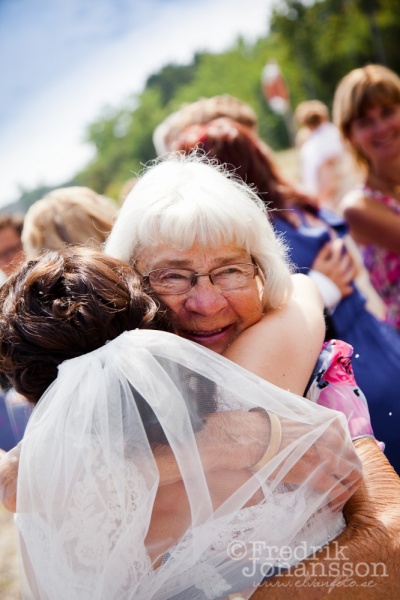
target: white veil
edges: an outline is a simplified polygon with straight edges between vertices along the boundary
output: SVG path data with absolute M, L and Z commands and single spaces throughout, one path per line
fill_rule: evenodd
M 344 416 L 285 391 L 254 376 L 220 356 L 186 340 L 165 332 L 137 330 L 125 333 L 98 350 L 62 363 L 57 380 L 50 386 L 34 410 L 23 441 L 19 468 L 16 523 L 19 529 L 22 570 L 26 586 L 22 597 L 49 600 L 114 600 L 217 599 L 240 593 L 248 599 L 262 579 L 294 564 L 337 535 L 345 527 L 341 510 L 360 478 L 360 464 L 351 442 Z M 269 447 L 271 459 L 258 470 L 252 468 Z M 252 449 L 260 445 L 259 426 L 264 436 L 260 456 L 251 456 Z

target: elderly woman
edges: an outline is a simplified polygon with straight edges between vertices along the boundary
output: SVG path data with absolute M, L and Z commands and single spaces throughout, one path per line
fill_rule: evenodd
M 297 306 L 297 317 L 290 322 L 285 308 L 272 309 L 282 304 L 290 284 L 282 246 L 273 234 L 263 208 L 253 192 L 241 183 L 226 177 L 210 166 L 191 158 L 167 161 L 148 170 L 128 197 L 115 227 L 120 234 L 110 238 L 109 251 L 120 251 L 127 258 L 141 262 L 140 268 L 148 283 L 175 313 L 176 327 L 183 336 L 237 359 L 262 376 L 270 374 L 281 387 L 304 391 L 318 350 L 312 340 L 306 338 L 300 322 L 307 321 L 308 314 Z M 389 575 L 393 575 L 398 565 L 395 542 L 398 530 L 396 509 L 388 505 L 387 496 L 395 498 L 399 493 L 397 479 L 373 441 L 361 439 L 354 441 L 363 460 L 367 486 L 348 507 L 349 525 L 338 539 L 346 546 L 346 555 L 353 562 L 376 560 L 375 545 L 363 547 L 366 539 L 378 543 Z M 324 389 L 333 400 L 337 397 L 334 379 L 324 378 L 321 371 L 318 378 L 322 386 L 313 385 L 311 389 L 322 397 Z M 299 485 L 301 468 L 288 469 L 281 471 L 285 485 Z M 225 456 L 218 444 L 224 443 L 225 435 L 219 427 L 219 434 L 210 447 L 216 464 Z M 375 591 L 377 598 L 390 598 L 393 582 L 392 577 L 380 581 L 381 589 Z M 318 555 L 323 568 L 328 567 L 335 547 L 330 546 Z M 254 597 L 281 598 L 282 590 L 265 590 L 261 588 Z M 287 580 L 296 583 L 297 597 L 308 597 L 306 588 L 302 589 L 298 574 Z M 322 448 L 311 456 L 314 465 L 327 465 Z M 333 471 L 328 467 L 316 469 L 326 486 Z M 372 433 L 370 429 L 353 430 L 356 420 L 349 422 L 353 437 Z M 304 561 L 302 577 L 307 578 L 314 561 Z M 268 335 L 277 337 L 276 352 L 270 349 Z M 345 385 L 353 400 L 360 391 L 351 385 Z M 328 569 L 323 579 L 324 586 L 334 577 Z M 229 447 L 239 439 L 237 435 L 229 435 Z M 348 366 L 348 357 L 341 356 L 337 362 Z M 347 383 L 343 371 L 335 379 Z M 386 486 L 385 502 L 381 501 L 382 486 Z M 237 452 L 236 462 L 247 454 Z M 286 361 L 279 356 L 283 349 L 286 353 Z M 244 431 L 251 431 L 248 424 Z
M 125 263 L 82 247 L 48 254 L 26 263 L 0 292 L 0 370 L 7 374 L 15 387 L 36 405 L 22 444 L 16 523 L 20 533 L 22 564 L 29 587 L 28 597 L 70 599 L 187 599 L 248 598 L 264 577 L 268 578 L 294 564 L 340 532 L 344 525 L 340 510 L 359 482 L 359 461 L 352 446 L 343 415 L 318 406 L 255 377 L 214 352 L 172 334 L 148 328 L 172 330 L 170 319 L 141 288 L 139 276 Z M 266 553 L 254 553 L 257 539 L 266 545 Z
M 364 262 L 373 285 L 385 304 L 387 322 L 400 333 L 400 128 L 400 77 L 393 71 L 381 65 L 370 64 L 350 71 L 339 83 L 335 92 L 333 107 L 333 118 L 362 170 L 363 185 L 349 193 L 343 200 L 341 207 L 350 226 L 351 234 L 360 247 Z
M 282 267 L 283 246 L 272 233 L 262 202 L 254 192 L 231 175 L 222 175 L 219 168 L 205 164 L 200 158 L 192 155 L 188 157 L 172 157 L 149 168 L 139 180 L 123 205 L 105 248 L 106 253 L 125 260 L 136 266 L 148 284 L 175 314 L 180 335 L 233 359 L 239 359 L 244 367 L 286 388 L 304 391 L 310 372 L 291 373 L 293 356 L 310 352 L 308 341 L 282 323 L 275 331 L 277 353 L 269 352 L 267 361 L 259 352 L 259 340 L 251 326 L 282 302 L 282 281 L 287 281 L 287 270 Z M 372 442 L 361 440 L 356 443 L 364 463 L 368 483 L 371 487 L 367 502 L 362 494 L 357 497 L 359 504 L 350 505 L 354 512 L 349 513 L 349 528 L 342 534 L 352 560 L 375 560 L 375 544 L 382 544 L 383 556 L 392 556 L 394 562 L 399 560 L 396 538 L 398 528 L 390 506 L 385 505 L 380 486 L 393 486 L 393 497 L 399 497 L 399 480 Z M 233 289 L 224 279 L 230 280 L 231 274 L 243 276 L 244 263 L 248 264 L 248 284 Z M 382 466 L 382 480 L 378 483 L 374 460 Z M 383 599 L 391 596 L 386 579 L 381 592 Z M 389 538 L 382 534 L 382 523 L 390 521 Z M 329 565 L 329 548 L 319 556 Z M 359 545 L 365 537 L 372 542 L 362 550 Z M 359 533 L 358 525 L 367 526 L 368 532 Z M 281 592 L 268 590 L 269 598 Z M 286 360 L 281 351 L 283 347 L 287 353 Z

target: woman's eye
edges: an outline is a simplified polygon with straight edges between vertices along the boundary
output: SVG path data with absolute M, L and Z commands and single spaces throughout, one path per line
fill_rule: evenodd
M 219 275 L 229 275 L 239 273 L 239 270 L 234 268 L 228 268 L 230 269 L 226 269 L 220 272 Z
M 388 117 L 386 116 L 391 116 L 397 112 L 398 108 L 398 107 L 394 105 L 391 105 L 383 107 L 382 111 L 382 115 Z
M 371 125 L 371 119 L 367 117 L 364 117 L 357 119 L 357 124 L 360 129 L 365 128 Z
M 184 274 L 172 272 L 173 273 L 167 273 L 161 276 L 161 279 L 165 281 L 177 280 L 181 280 L 188 279 L 188 276 Z
M 239 274 L 243 271 L 241 269 L 237 267 L 231 266 L 232 267 L 228 267 L 219 272 L 218 275 L 226 275 L 235 274 Z

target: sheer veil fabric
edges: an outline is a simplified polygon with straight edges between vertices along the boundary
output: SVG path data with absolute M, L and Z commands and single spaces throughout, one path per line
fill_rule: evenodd
M 345 527 L 341 509 L 361 471 L 343 415 L 310 402 L 259 379 L 215 353 L 169 333 L 137 330 L 124 333 L 98 350 L 62 363 L 56 380 L 39 401 L 27 426 L 20 459 L 16 523 L 19 530 L 24 597 L 45 600 L 114 600 L 217 599 L 239 592 L 248 599 L 262 579 L 298 562 L 337 535 Z M 233 447 L 249 447 L 253 434 L 246 421 L 256 407 L 265 425 L 265 447 L 270 437 L 271 420 L 265 410 L 279 418 L 283 434 L 278 453 L 257 472 L 242 466 L 244 449 L 235 461 Z M 224 444 L 232 461 L 227 465 L 211 468 L 205 453 L 214 447 L 223 455 Z M 162 459 L 174 456 L 179 474 L 168 479 L 162 476 Z M 328 468 L 323 458 L 330 446 L 335 456 L 330 484 L 319 485 Z M 243 427 L 230 431 L 232 417 L 243 420 Z M 318 456 L 310 468 L 309 456 Z

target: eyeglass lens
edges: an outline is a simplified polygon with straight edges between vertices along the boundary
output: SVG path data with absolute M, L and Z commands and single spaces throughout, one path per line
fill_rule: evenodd
M 235 289 L 248 285 L 249 281 L 255 277 L 257 266 L 249 263 L 240 263 L 218 267 L 207 273 L 195 273 L 194 271 L 186 269 L 158 269 L 149 273 L 148 277 L 151 287 L 156 291 L 163 293 L 184 293 L 190 290 L 200 276 L 208 276 L 213 284 L 224 290 Z

